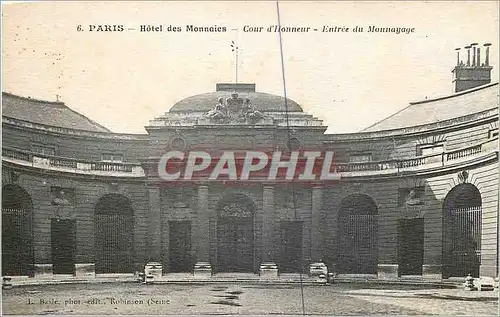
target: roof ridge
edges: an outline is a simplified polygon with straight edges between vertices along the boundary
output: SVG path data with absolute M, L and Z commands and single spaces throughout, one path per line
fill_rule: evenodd
M 467 94 L 484 89 L 500 84 L 497 82 L 493 83 L 491 83 L 482 85 L 458 92 L 456 92 L 450 95 L 440 96 L 442 97 L 436 97 L 431 99 L 427 99 L 418 101 L 408 102 L 411 104 L 409 105 L 415 104 L 419 104 L 436 101 L 447 99 Z
M 100 124 L 84 115 L 71 108 L 64 104 L 64 108 L 65 107 L 72 112 L 79 116 L 88 121 L 93 125 L 95 125 L 103 129 L 107 131 L 105 132 L 113 132 L 106 127 Z
M 38 99 L 36 99 L 29 97 L 20 96 L 12 93 L 6 92 L 2 92 L 2 96 L 5 95 L 17 98 L 22 100 L 33 101 L 46 105 L 50 106 L 54 106 L 60 108 L 64 108 L 68 110 L 82 118 L 88 121 L 90 124 L 95 126 L 101 129 L 105 130 L 105 132 L 113 132 L 104 126 L 91 119 L 75 110 L 71 108 L 63 102 L 61 101 L 49 101 Z
M 430 102 L 443 100 L 464 95 L 470 93 L 485 89 L 500 84 L 497 82 L 491 83 L 472 88 L 464 91 L 441 97 L 425 100 L 414 102 L 410 102 L 407 106 L 388 116 L 380 120 L 361 130 L 358 132 L 371 132 L 367 130 L 395 116 L 409 108 L 413 106 L 418 105 L 424 104 Z
M 13 93 L 2 91 L 2 95 L 6 95 L 20 99 L 42 103 L 54 105 L 58 105 L 58 106 L 62 105 L 66 106 L 64 102 L 60 101 L 52 101 L 35 98 L 22 96 Z
M 367 130 L 390 118 L 398 114 L 403 111 L 412 106 L 411 102 L 410 104 L 396 112 L 380 120 L 365 128 L 359 131 L 360 132 L 370 132 L 365 130 Z

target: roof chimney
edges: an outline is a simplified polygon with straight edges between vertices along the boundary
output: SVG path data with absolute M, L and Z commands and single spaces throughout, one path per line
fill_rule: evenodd
M 486 57 L 485 62 L 481 65 L 480 48 L 476 47 L 479 43 L 473 43 L 468 46 L 464 46 L 467 50 L 467 62 L 465 65 L 460 59 L 459 52 L 459 48 L 455 49 L 457 52 L 457 64 L 452 71 L 454 77 L 453 81 L 455 85 L 455 92 L 459 92 L 487 84 L 491 83 L 491 71 L 493 67 L 489 66 L 489 49 L 490 43 L 483 44 L 486 48 Z M 473 49 L 472 61 L 471 62 L 470 49 Z

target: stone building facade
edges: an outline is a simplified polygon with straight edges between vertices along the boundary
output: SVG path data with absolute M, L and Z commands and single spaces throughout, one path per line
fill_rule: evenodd
M 489 83 L 489 65 L 467 65 L 459 62 L 455 68 L 457 92 L 449 96 L 412 103 L 405 109 L 359 133 L 325 134 L 326 128 L 319 119 L 304 112 L 296 102 L 279 96 L 257 92 L 254 84 L 217 84 L 214 92 L 189 97 L 176 103 L 167 113 L 152 120 L 143 134 L 117 134 L 75 112 L 62 103 L 44 101 L 3 93 L 2 142 L 2 276 L 92 276 L 111 273 L 135 273 L 150 261 L 162 262 L 164 274 L 192 271 L 201 263 L 208 264 L 212 274 L 227 272 L 259 273 L 263 263 L 275 263 L 279 273 L 307 272 L 309 264 L 323 262 L 331 272 L 389 278 L 418 275 L 425 279 L 442 279 L 465 276 L 470 273 L 476 276 L 498 276 L 498 83 Z M 158 175 L 158 161 L 168 151 L 188 152 L 203 151 L 219 158 L 224 151 L 243 152 L 256 150 L 268 153 L 309 150 L 334 152 L 335 180 L 302 182 L 258 178 L 247 181 L 184 179 L 167 182 Z M 476 69 L 480 78 L 475 85 L 473 79 Z

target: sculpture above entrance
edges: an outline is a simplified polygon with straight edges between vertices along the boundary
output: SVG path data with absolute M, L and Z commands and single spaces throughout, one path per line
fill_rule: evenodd
M 205 117 L 210 119 L 211 123 L 227 123 L 231 122 L 240 123 L 255 123 L 266 117 L 263 113 L 257 110 L 251 105 L 250 98 L 246 97 L 246 98 L 239 97 L 238 92 L 232 92 L 230 97 L 225 99 L 221 97 L 218 100 L 218 104 L 211 110 L 205 113 Z

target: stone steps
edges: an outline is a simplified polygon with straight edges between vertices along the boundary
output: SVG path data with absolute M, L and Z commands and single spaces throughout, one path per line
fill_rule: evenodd
M 290 284 L 321 285 L 325 284 L 324 280 L 304 274 L 294 273 L 283 273 L 272 277 L 266 276 L 262 276 L 252 273 L 219 273 L 212 275 L 205 275 L 197 276 L 191 273 L 170 273 L 160 276 L 153 277 L 153 284 L 196 284 L 219 283 L 242 284 L 262 284 L 266 285 L 275 284 Z M 116 283 L 139 282 L 138 276 L 133 274 L 100 274 L 90 277 L 60 276 L 56 275 L 32 278 L 24 277 L 12 277 L 11 282 L 12 286 L 35 285 L 40 285 L 95 283 Z M 377 279 L 376 276 L 366 275 L 342 275 L 335 277 L 333 284 L 344 283 L 379 284 L 408 285 L 451 288 L 462 287 L 463 280 L 450 280 L 432 281 L 414 278 L 415 277 L 392 279 Z M 488 285 L 484 287 L 486 289 L 492 283 L 483 283 Z

